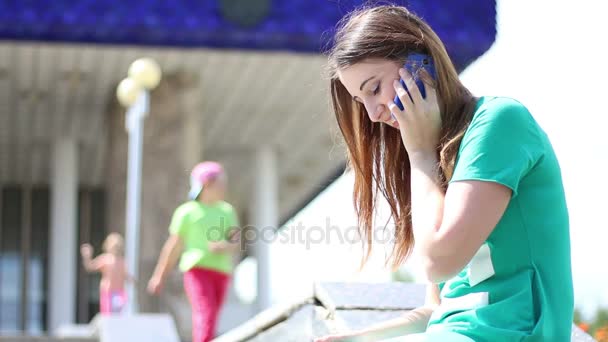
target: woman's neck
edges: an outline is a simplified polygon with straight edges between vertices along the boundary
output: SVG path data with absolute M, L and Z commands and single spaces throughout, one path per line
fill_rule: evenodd
M 206 205 L 213 205 L 218 202 L 218 201 L 214 199 L 211 199 L 203 197 L 199 199 L 199 203 Z

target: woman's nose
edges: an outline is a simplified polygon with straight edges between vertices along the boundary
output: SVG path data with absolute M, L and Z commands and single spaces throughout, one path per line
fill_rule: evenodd
M 368 115 L 371 121 L 375 122 L 379 122 L 381 119 L 382 114 L 384 110 L 382 105 L 374 105 L 374 106 L 368 109 Z

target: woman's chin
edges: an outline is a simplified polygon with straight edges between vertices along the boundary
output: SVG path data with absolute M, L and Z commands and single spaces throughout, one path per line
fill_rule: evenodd
M 399 123 L 396 121 L 395 121 L 391 123 L 388 123 L 386 124 L 393 128 L 399 130 L 400 130 Z

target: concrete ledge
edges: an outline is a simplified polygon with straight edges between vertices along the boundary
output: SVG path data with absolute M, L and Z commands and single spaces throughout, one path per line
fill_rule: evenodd
M 180 342 L 176 327 L 174 322 L 170 315 L 166 314 L 140 314 L 136 315 L 127 315 L 105 316 L 97 315 L 90 325 L 94 326 L 95 335 L 99 337 L 99 342 L 134 341 L 174 342 Z
M 385 283 L 317 283 L 314 287 L 313 298 L 300 299 L 294 302 L 275 306 L 263 312 L 236 328 L 217 338 L 212 342 L 292 342 L 309 341 L 313 338 L 331 333 L 339 333 L 362 329 L 374 324 L 392 319 L 422 304 L 424 300 L 424 286 L 419 284 Z M 571 342 L 595 342 L 593 338 L 573 324 Z

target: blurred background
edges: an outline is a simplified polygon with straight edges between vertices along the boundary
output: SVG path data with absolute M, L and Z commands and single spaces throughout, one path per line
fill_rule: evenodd
M 265 308 L 310 293 L 314 281 L 358 281 L 362 282 L 421 281 L 414 258 L 397 273 L 390 272 L 383 262 L 391 247 L 390 242 L 376 246 L 369 262 L 359 271 L 362 247 L 356 236 L 356 219 L 352 205 L 352 175 L 345 171 L 344 149 L 330 109 L 323 51 L 330 45 L 333 28 L 342 16 L 364 1 L 294 0 L 120 1 L 0 1 L 0 334 L 40 335 L 65 324 L 88 323 L 98 311 L 98 277 L 86 274 L 79 262 L 78 245 L 90 241 L 97 251 L 108 232 L 125 232 L 125 207 L 129 135 L 125 129 L 125 110 L 116 99 L 117 84 L 126 76 L 130 63 L 141 57 L 153 58 L 162 68 L 162 81 L 150 94 L 150 112 L 144 121 L 141 213 L 137 283 L 139 307 L 142 312 L 170 312 L 184 337 L 189 338 L 189 309 L 177 270 L 160 298 L 146 296 L 145 286 L 164 240 L 173 209 L 186 200 L 189 170 L 200 160 L 218 160 L 228 169 L 229 201 L 237 208 L 242 224 L 271 228 L 265 238 L 253 239 L 240 258 L 219 324 L 219 332 L 229 331 Z M 571 220 L 572 255 L 578 322 L 593 322 L 608 306 L 608 274 L 606 270 L 608 231 L 604 210 L 608 186 L 603 174 L 608 168 L 608 143 L 604 136 L 608 113 L 605 103 L 608 51 L 603 44 L 608 27 L 603 15 L 608 9 L 606 1 L 492 0 L 432 1 L 384 1 L 404 5 L 428 21 L 443 40 L 466 85 L 477 95 L 511 96 L 523 102 L 549 134 L 561 163 Z M 390 233 L 391 225 L 387 208 L 381 204 L 376 224 Z

